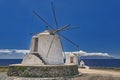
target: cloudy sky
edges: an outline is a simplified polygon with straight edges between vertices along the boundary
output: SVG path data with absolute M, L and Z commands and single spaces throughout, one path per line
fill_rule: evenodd
M 72 27 L 76 27 L 80 26 L 80 29 L 69 30 L 67 31 L 62 31 L 61 34 L 63 34 L 76 43 L 80 46 L 80 49 L 89 53 L 96 52 L 109 53 L 109 54 L 117 57 L 120 58 L 120 8 L 120 1 L 118 0 L 54 0 L 54 4 L 56 12 L 57 18 L 58 23 L 60 27 L 70 23 Z M 35 32 L 41 32 L 45 30 L 45 24 L 39 20 L 39 18 L 34 15 L 33 12 L 34 10 L 40 15 L 46 19 L 52 26 L 56 26 L 54 24 L 50 3 L 50 0 L 0 0 L 0 49 L 11 49 L 24 50 L 28 50 L 30 45 L 32 35 L 29 35 L 29 33 Z M 77 48 L 68 42 L 64 40 L 63 41 L 65 51 L 75 51 L 78 49 Z
M 29 50 L 25 50 L 11 49 L 0 49 L 0 59 L 23 59 L 27 52 L 28 54 L 29 52 Z M 98 56 L 102 58 L 102 57 L 106 57 L 107 58 L 112 57 L 117 58 L 111 55 L 109 55 L 109 53 L 95 52 L 90 53 L 80 50 L 80 51 L 66 52 L 64 53 L 67 54 L 78 54 L 80 56 L 93 56 L 95 58 L 94 56 L 98 57 L 96 56 Z

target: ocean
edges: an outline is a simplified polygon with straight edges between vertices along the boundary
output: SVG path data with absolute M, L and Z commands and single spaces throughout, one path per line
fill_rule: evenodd
M 120 59 L 82 59 L 85 63 L 87 66 L 92 67 L 108 67 L 111 68 L 109 67 L 114 68 L 120 68 Z M 9 66 L 11 64 L 17 64 L 21 63 L 22 59 L 0 59 L 0 66 Z M 79 59 L 79 61 L 80 61 L 80 60 Z
M 93 67 L 97 67 L 110 68 L 120 68 L 120 59 L 82 59 L 85 63 L 87 66 Z M 80 60 L 79 59 L 79 61 L 80 61 Z
M 21 63 L 22 59 L 0 59 L 0 66 L 9 66 L 11 64 L 17 64 Z

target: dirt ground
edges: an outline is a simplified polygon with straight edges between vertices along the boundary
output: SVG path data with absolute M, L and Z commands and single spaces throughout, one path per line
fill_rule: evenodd
M 103 70 L 89 69 L 79 69 L 79 72 L 82 74 L 80 76 L 73 79 L 70 80 L 120 80 L 120 72 L 115 71 Z

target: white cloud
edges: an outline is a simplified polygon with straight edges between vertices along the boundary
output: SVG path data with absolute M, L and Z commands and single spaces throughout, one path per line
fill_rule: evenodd
M 16 50 L 16 53 L 25 53 L 23 54 L 29 53 L 29 50 Z
M 80 50 L 81 51 L 69 52 L 64 52 L 67 54 L 71 53 L 76 54 L 78 54 L 80 56 L 108 56 L 108 57 L 112 56 L 107 53 L 99 52 L 94 52 L 90 53 Z
M 12 52 L 8 49 L 0 49 L 0 53 L 9 53 Z
M 0 53 L 14 53 L 12 52 L 21 53 L 25 53 L 23 54 L 29 53 L 29 50 L 23 50 L 11 49 L 0 49 Z
M 2 58 L 6 59 L 4 58 L 17 59 L 15 58 L 19 59 L 17 58 L 23 58 L 27 52 L 28 54 L 29 52 L 29 50 L 25 50 L 11 49 L 0 49 L 0 59 L 4 59 Z M 80 56 L 103 56 L 110 57 L 112 56 L 107 53 L 97 52 L 95 52 L 89 53 L 81 50 L 79 51 L 69 52 L 65 52 L 65 54 L 78 54 Z
M 19 59 L 24 57 L 26 53 L 29 53 L 29 50 L 25 50 L 11 49 L 0 49 L 0 59 Z

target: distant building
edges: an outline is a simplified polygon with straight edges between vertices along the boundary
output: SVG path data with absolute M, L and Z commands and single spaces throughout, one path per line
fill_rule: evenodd
M 81 60 L 80 63 L 79 67 L 82 68 L 89 69 L 89 66 L 85 65 L 85 64 L 83 60 Z
M 84 61 L 82 59 L 80 62 L 80 66 L 79 64 L 80 67 L 84 67 L 85 65 Z
M 66 59 L 65 64 L 74 64 L 78 65 L 78 56 L 74 54 L 69 53 L 71 54 L 66 54 Z

